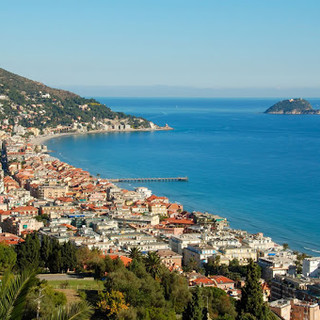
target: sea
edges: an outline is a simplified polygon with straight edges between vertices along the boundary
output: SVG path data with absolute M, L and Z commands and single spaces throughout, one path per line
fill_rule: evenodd
M 185 210 L 207 212 L 225 217 L 229 220 L 232 228 L 243 229 L 253 233 L 262 232 L 279 244 L 288 243 L 290 248 L 315 256 L 320 256 L 320 115 L 274 115 L 262 113 L 280 99 L 267 99 L 175 98 L 111 98 L 101 97 L 96 99 L 114 110 L 143 117 L 161 126 L 167 124 L 175 129 L 168 131 L 94 134 L 62 137 L 50 140 L 46 143 L 56 157 L 75 166 L 80 167 L 104 178 L 171 177 L 188 176 L 189 182 L 118 183 L 122 188 L 131 189 L 141 186 L 149 187 L 156 195 L 167 196 L 170 200 L 184 205 Z M 320 108 L 320 99 L 309 99 L 314 108 Z

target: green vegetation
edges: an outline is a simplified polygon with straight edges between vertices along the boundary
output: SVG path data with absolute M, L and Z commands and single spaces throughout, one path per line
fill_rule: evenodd
M 274 317 L 266 303 L 263 302 L 263 295 L 261 286 L 260 281 L 260 275 L 261 277 L 260 269 L 257 264 L 254 263 L 251 259 L 247 267 L 246 282 L 242 292 L 241 300 L 239 304 L 239 308 L 240 320 L 252 319 L 253 320 L 270 320 L 274 319 Z
M 101 290 L 104 288 L 103 283 L 102 281 L 96 280 L 95 280 L 74 279 L 70 280 L 67 280 L 68 284 L 66 287 L 65 284 L 66 280 L 48 280 L 48 282 L 53 288 L 57 289 L 61 288 L 65 288 L 77 290 Z
M 297 257 L 295 262 L 296 268 L 297 275 L 298 274 L 302 274 L 302 270 L 303 268 L 302 269 L 303 260 L 306 258 L 311 257 L 304 253 L 299 253 L 298 251 L 294 251 L 294 253 Z
M 76 247 L 69 242 L 62 245 L 61 246 L 57 240 L 44 236 L 41 243 L 36 233 L 28 235 L 24 241 L 16 246 L 17 258 L 17 270 L 23 270 L 27 267 L 37 269 L 42 267 L 47 268 L 53 273 L 66 272 L 70 269 L 71 270 L 76 267 Z
M 17 255 L 14 249 L 11 247 L 3 243 L 0 243 L 0 272 L 3 272 L 7 270 L 11 270 L 16 263 L 17 257 Z
M 246 276 L 247 272 L 247 266 L 244 266 L 240 265 L 238 260 L 234 259 L 230 261 L 228 266 L 224 264 L 220 264 L 220 256 L 218 255 L 214 258 L 216 259 L 211 259 L 208 263 L 204 265 L 204 267 L 206 275 L 222 275 L 227 277 L 235 281 L 237 281 Z
M 99 121 L 106 123 L 109 120 L 118 119 L 118 121 L 124 120 L 134 128 L 150 127 L 149 122 L 143 118 L 139 118 L 119 112 L 114 112 L 106 106 L 93 99 L 86 99 L 67 91 L 50 88 L 41 83 L 33 81 L 12 73 L 0 68 L 0 95 L 4 97 L 1 101 L 0 116 L 0 121 L 7 118 L 12 126 L 15 120 L 24 127 L 34 127 L 42 129 L 59 125 L 67 126 L 72 124 L 76 121 L 79 123 L 87 124 L 89 128 L 94 129 L 93 124 Z
M 265 113 L 284 114 L 319 114 L 319 110 L 314 110 L 311 105 L 307 100 L 301 99 L 291 99 L 289 100 L 284 100 L 279 102 L 275 104 L 265 111 Z
M 241 301 L 237 302 L 228 296 L 223 290 L 213 287 L 195 287 L 190 289 L 185 277 L 175 272 L 170 272 L 161 262 L 159 255 L 153 251 L 143 256 L 139 249 L 132 249 L 130 253 L 132 260 L 126 267 L 120 258 L 112 259 L 108 256 L 102 255 L 100 251 L 83 248 L 78 248 L 69 243 L 59 244 L 56 240 L 46 237 L 41 237 L 41 241 L 36 233 L 28 235 L 25 240 L 14 248 L 0 245 L 0 265 L 4 273 L 0 290 L 0 319 L 36 319 L 39 311 L 39 319 L 96 319 L 132 319 L 173 320 L 179 318 L 185 320 L 202 320 L 206 319 L 229 320 L 273 320 L 273 316 L 267 305 L 263 302 L 259 268 L 252 260 L 247 267 L 241 267 L 236 260 L 231 262 L 229 266 L 220 266 L 219 259 L 213 260 L 205 266 L 206 273 L 211 274 L 216 272 L 237 277 L 246 274 L 246 282 L 243 292 Z M 97 279 L 81 279 L 41 281 L 34 276 L 41 270 L 59 273 L 69 270 L 83 272 L 86 278 L 93 276 Z M 9 271 L 14 269 L 15 275 Z

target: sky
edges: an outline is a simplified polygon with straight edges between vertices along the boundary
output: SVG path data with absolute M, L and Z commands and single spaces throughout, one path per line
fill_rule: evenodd
M 120 0 L 40 0 L 0 0 L 1 56 L 1 67 L 7 70 L 55 87 L 70 89 L 82 95 L 103 96 L 260 96 L 284 96 L 289 95 L 315 97 L 320 97 L 320 0 L 314 0 Z

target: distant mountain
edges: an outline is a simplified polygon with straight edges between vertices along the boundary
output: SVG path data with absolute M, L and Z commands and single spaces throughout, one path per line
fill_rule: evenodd
M 316 110 L 312 108 L 311 104 L 306 100 L 300 98 L 298 99 L 283 100 L 275 104 L 266 110 L 265 113 L 272 114 L 320 114 L 320 110 Z
M 100 126 L 116 123 L 129 125 L 133 128 L 146 128 L 150 127 L 150 122 L 144 119 L 119 112 L 115 112 L 106 106 L 93 99 L 87 99 L 68 91 L 51 88 L 39 82 L 33 81 L 0 68 L 0 126 L 2 129 L 6 126 L 20 125 L 26 127 L 34 127 L 39 129 L 52 128 L 58 125 L 67 126 L 73 125 L 87 128 L 88 130 L 99 129 Z

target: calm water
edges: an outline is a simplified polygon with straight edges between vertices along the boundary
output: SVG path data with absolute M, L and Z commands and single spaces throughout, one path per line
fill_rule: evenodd
M 201 210 L 222 215 L 230 219 L 232 227 L 245 229 L 251 232 L 263 232 L 279 243 L 287 242 L 293 248 L 315 255 L 320 254 L 320 221 L 319 217 L 320 201 L 320 116 L 290 116 L 268 115 L 261 113 L 279 99 L 215 99 L 97 98 L 115 110 L 143 116 L 160 125 L 168 124 L 174 127 L 175 131 L 101 134 L 72 137 L 66 137 L 48 141 L 49 148 L 56 151 L 54 155 L 67 162 L 90 171 L 94 175 L 99 174 L 103 177 L 115 178 L 120 177 L 152 177 L 189 176 L 189 182 L 153 183 L 143 183 L 155 193 L 167 196 L 172 200 L 182 203 L 189 210 Z M 310 99 L 314 108 L 320 108 L 320 100 Z M 124 188 L 133 188 L 142 184 L 121 184 Z

